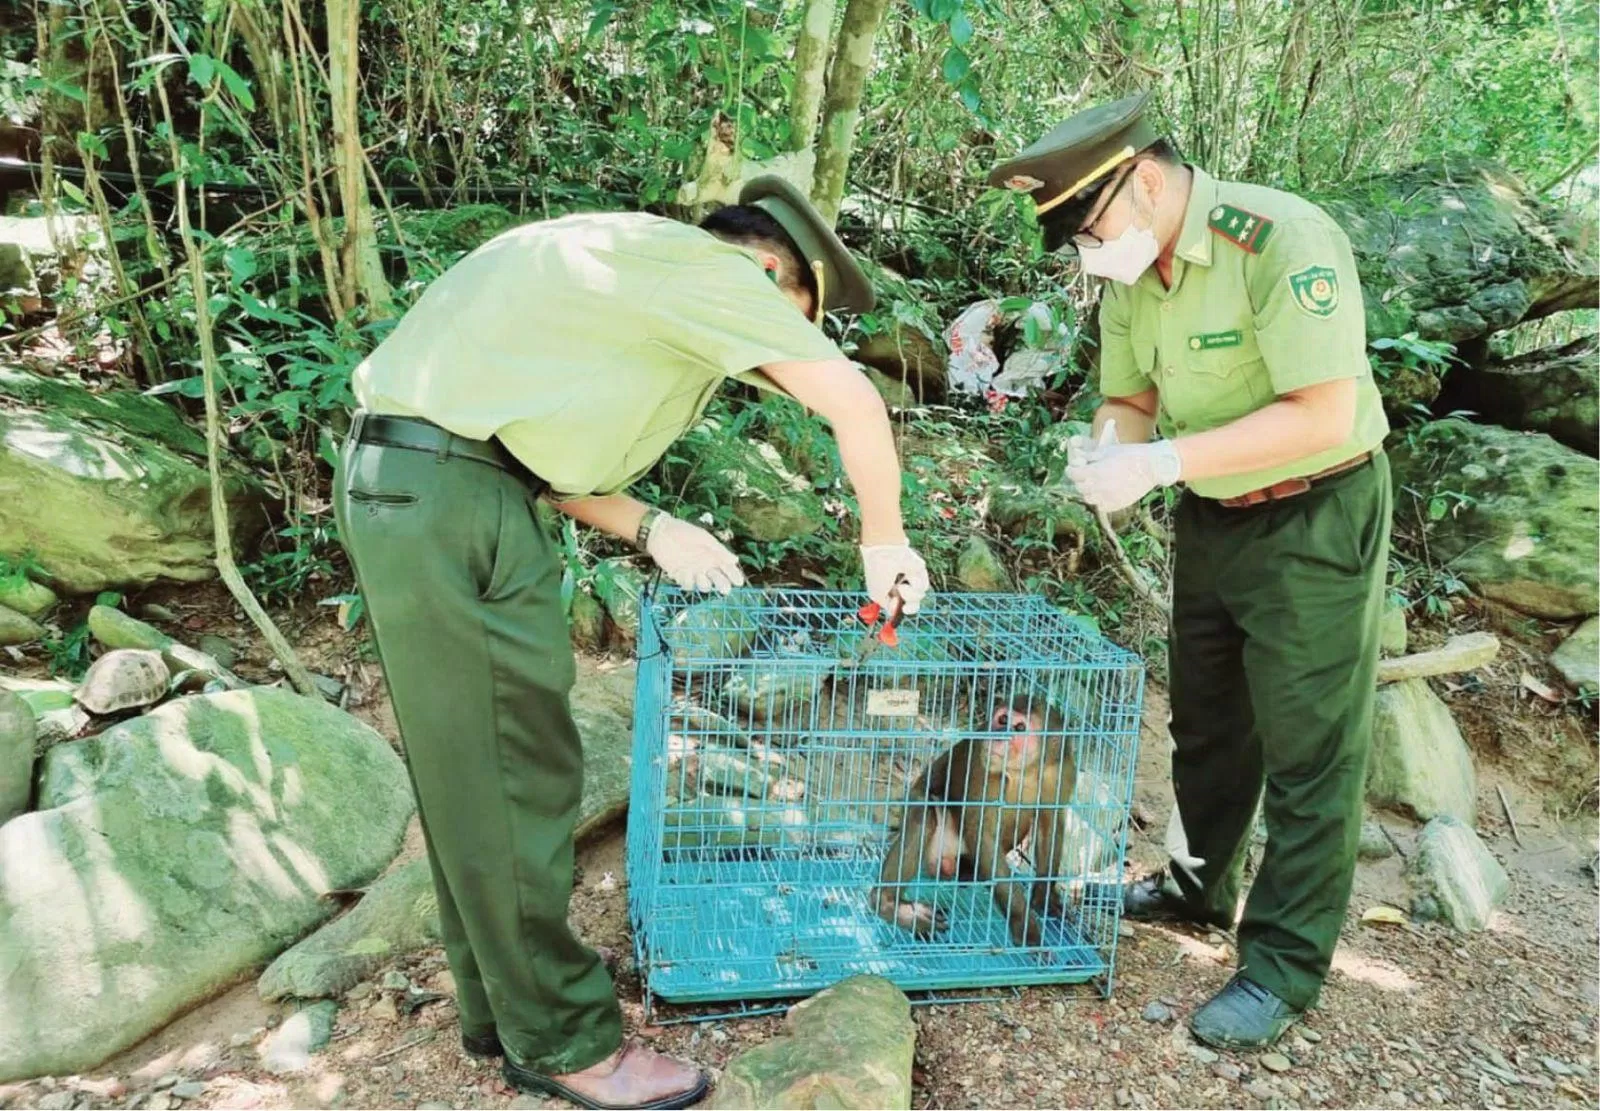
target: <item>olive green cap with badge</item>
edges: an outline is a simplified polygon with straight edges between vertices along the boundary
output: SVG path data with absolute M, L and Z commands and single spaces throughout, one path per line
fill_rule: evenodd
M 811 267 L 818 296 L 816 319 L 820 322 L 823 311 L 846 307 L 858 313 L 870 311 L 875 303 L 875 296 L 867 276 L 842 242 L 802 192 L 782 176 L 768 174 L 751 179 L 740 191 L 738 203 L 763 209 L 782 226 Z
M 1125 160 L 1159 141 L 1163 137 L 1143 115 L 1151 94 L 1143 91 L 1112 103 L 1095 106 L 1073 115 L 1014 157 L 996 166 L 987 179 L 989 184 L 1031 194 L 1047 250 L 1055 251 L 1080 229 L 1074 223 L 1084 215 L 1080 207 L 1068 203 L 1107 178 Z

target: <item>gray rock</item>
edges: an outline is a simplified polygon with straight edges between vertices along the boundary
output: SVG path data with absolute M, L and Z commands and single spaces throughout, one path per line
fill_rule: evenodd
M 1166 1023 L 1172 1020 L 1173 1014 L 1170 1008 L 1158 1001 L 1153 1001 L 1144 1008 L 1142 1014 L 1144 1021 L 1152 1023 Z
M 213 579 L 215 570 L 204 439 L 161 399 L 123 391 L 91 392 L 62 378 L 46 378 L 0 366 L 0 510 L 0 553 L 31 551 L 57 588 L 69 593 L 88 593 L 118 587 L 144 586 L 162 579 L 189 582 Z M 266 525 L 269 496 L 258 481 L 229 461 L 225 478 L 236 551 L 247 551 Z
M 78 1093 L 69 1089 L 47 1093 L 39 1098 L 35 1105 L 40 1111 L 70 1111 L 78 1105 Z
M 1592 456 L 1600 454 L 1600 356 L 1595 335 L 1588 335 L 1558 347 L 1538 349 L 1516 357 L 1479 366 L 1469 365 L 1454 367 L 1446 376 L 1437 411 L 1472 411 L 1501 427 L 1545 433 L 1569 447 Z
M 35 719 L 37 749 L 42 750 L 78 735 L 90 725 L 91 717 L 74 699 L 74 685 L 59 680 L 27 680 L 0 675 L 0 688 L 17 694 L 29 708 Z
M 1581 691 L 1600 691 L 1600 618 L 1589 618 L 1551 655 L 1551 664 L 1571 686 Z
M 1287 1072 L 1292 1066 L 1292 1062 L 1284 1055 L 1280 1053 L 1270 1052 L 1263 1055 L 1260 1060 L 1262 1067 L 1271 1072 L 1278 1073 Z
M 884 332 L 862 339 L 852 357 L 858 362 L 874 368 L 911 387 L 916 398 L 924 403 L 941 403 L 947 395 L 948 356 L 940 342 L 930 338 L 916 326 L 902 322 L 892 322 Z
M 1011 589 L 1011 580 L 1006 568 L 982 537 L 975 535 L 968 538 L 957 557 L 957 577 L 960 584 L 966 590 L 976 592 L 1003 592 Z
M 798 1107 L 909 1109 L 912 1060 L 916 1034 L 907 998 L 887 980 L 873 976 L 856 976 L 842 981 L 790 1009 L 781 1034 L 766 1043 L 740 1054 L 728 1063 L 707 1106 L 714 1109 Z
M 1448 708 L 1433 692 L 1425 680 L 1410 680 L 1386 686 L 1378 690 L 1367 782 L 1367 798 L 1373 805 L 1395 809 L 1425 821 L 1439 815 L 1449 815 L 1470 826 L 1476 817 L 1476 780 L 1471 755 Z
M 1219 1054 L 1200 1044 L 1191 1044 L 1187 1047 L 1190 1055 L 1202 1064 L 1213 1064 L 1220 1060 Z
M 325 1048 L 331 1038 L 338 1005 L 331 1001 L 322 1001 L 298 1011 L 282 1023 L 264 1042 L 260 1051 L 261 1065 L 269 1071 L 280 1075 L 300 1072 L 308 1067 L 311 1055 Z
M 187 1100 L 199 1099 L 205 1092 L 206 1084 L 196 1081 L 186 1081 L 174 1085 L 171 1089 L 171 1094 L 178 1099 Z
M 570 707 L 584 750 L 584 772 L 583 791 L 574 837 L 580 844 L 626 813 L 631 785 L 633 706 L 637 667 L 632 663 L 619 666 L 601 666 L 580 658 L 575 683 L 570 695 Z
M 1459 930 L 1471 932 L 1486 928 L 1494 908 L 1504 902 L 1510 891 L 1509 876 L 1472 829 L 1450 817 L 1442 816 L 1430 821 L 1423 831 L 1408 871 L 1417 900 L 1432 900 L 1436 905 L 1438 914 Z
M 1544 435 L 1519 433 L 1489 426 L 1454 421 L 1437 423 L 1392 451 L 1397 513 L 1412 513 L 1413 497 L 1406 488 L 1421 492 L 1423 516 L 1436 504 L 1438 518 L 1428 525 L 1429 552 L 1479 594 L 1534 616 L 1554 620 L 1588 617 L 1600 612 L 1600 562 L 1595 559 L 1594 538 L 1600 527 L 1600 461 L 1564 446 Z M 1469 502 L 1458 505 L 1455 495 L 1464 495 Z
M 37 728 L 33 712 L 20 696 L 8 690 L 0 689 L 0 826 L 28 809 L 32 792 Z
M 389 961 L 439 940 L 438 905 L 427 860 L 419 859 L 398 868 L 375 883 L 350 911 L 274 959 L 257 982 L 258 992 L 264 1000 L 333 998 L 346 992 Z
M 222 667 L 232 669 L 237 659 L 237 650 L 233 644 L 223 637 L 212 634 L 205 634 L 200 637 L 197 644 L 198 650 L 217 660 Z
M 377 732 L 326 704 L 277 689 L 264 688 L 179 699 L 80 743 L 50 749 L 39 779 L 39 810 L 0 826 L 0 872 L 10 881 L 0 889 L 0 951 L 7 953 L 8 1005 L 0 1010 L 0 1079 L 88 1071 L 274 956 L 333 911 L 321 891 L 365 885 L 399 849 L 413 807 L 406 772 L 392 748 Z
M 1395 337 L 1414 330 L 1424 338 L 1461 343 L 1480 342 L 1515 323 L 1572 307 L 1590 307 L 1596 302 L 1596 270 L 1592 252 L 1580 245 L 1581 225 L 1539 199 L 1527 185 L 1498 165 L 1483 160 L 1454 158 L 1364 178 L 1319 202 L 1348 234 L 1360 274 L 1369 337 Z
M 5 606 L 0 606 L 0 647 L 14 645 L 28 644 L 41 639 L 44 634 L 44 628 L 32 619 Z
M 379 986 L 386 991 L 394 991 L 407 992 L 411 990 L 412 984 L 408 977 L 398 971 L 390 970 L 384 974 Z
M 1378 822 L 1370 817 L 1363 820 L 1358 848 L 1358 858 L 1365 861 L 1374 861 L 1386 859 L 1394 855 L 1394 847 Z
M 584 652 L 594 653 L 603 650 L 605 637 L 605 608 L 594 595 L 586 591 L 578 590 L 573 594 L 568 615 L 569 632 L 575 649 Z
M 1404 606 L 1386 605 L 1380 620 L 1379 634 L 1380 650 L 1385 656 L 1400 656 L 1406 652 L 1408 641 L 1407 614 Z
M 231 689 L 238 689 L 244 684 L 214 657 L 177 641 L 160 630 L 113 607 L 95 604 L 88 613 L 87 622 L 90 634 L 109 650 L 140 649 L 160 652 L 172 675 L 188 672 L 196 673 L 208 679 L 218 680 Z

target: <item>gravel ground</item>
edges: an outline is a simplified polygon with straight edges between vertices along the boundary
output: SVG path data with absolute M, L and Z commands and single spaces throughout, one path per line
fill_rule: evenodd
M 1573 819 L 1541 786 L 1517 781 L 1515 753 L 1499 735 L 1493 761 L 1468 729 L 1480 762 L 1479 831 L 1513 877 L 1512 898 L 1485 933 L 1463 937 L 1439 925 L 1360 925 L 1360 912 L 1381 902 L 1407 906 L 1402 856 L 1360 866 L 1352 912 L 1321 1004 L 1274 1054 L 1216 1054 L 1192 1042 L 1183 1022 L 1230 974 L 1234 952 L 1223 935 L 1125 924 L 1111 999 L 1086 986 L 1033 988 L 983 1002 L 915 1007 L 919 1031 L 913 1089 L 916 1107 L 1597 1107 L 1596 1054 L 1600 963 L 1594 878 L 1585 868 L 1595 855 L 1596 825 L 1592 807 Z M 396 962 L 388 971 L 448 997 L 402 1016 L 378 978 L 343 1001 L 330 1045 L 300 1074 L 278 1077 L 260 1068 L 257 1046 L 291 1010 L 261 1004 L 248 980 L 88 1076 L 0 1086 L 0 1108 L 142 1107 L 247 1108 L 516 1108 L 566 1105 L 513 1093 L 500 1083 L 495 1067 L 460 1053 L 443 954 L 432 949 Z M 646 1027 L 627 935 L 622 833 L 614 830 L 583 849 L 572 918 L 587 940 L 620 955 L 619 989 L 629 1029 L 714 1069 L 777 1031 L 778 1017 Z M 1146 825 L 1134 838 L 1133 859 L 1154 865 L 1171 797 L 1167 779 L 1161 693 L 1151 688 L 1136 791 L 1136 814 Z M 1382 819 L 1403 853 L 1410 850 L 1418 830 L 1401 819 Z M 393 723 L 376 697 L 361 712 L 393 737 Z M 1517 815 L 1519 847 L 1504 816 L 1496 787 L 1504 787 Z M 404 857 L 421 852 L 414 830 Z

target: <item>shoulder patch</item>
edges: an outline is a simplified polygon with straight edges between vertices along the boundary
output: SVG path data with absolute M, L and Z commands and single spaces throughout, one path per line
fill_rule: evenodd
M 1259 254 L 1273 233 L 1274 223 L 1269 219 L 1230 205 L 1220 204 L 1213 208 L 1209 215 L 1208 225 L 1215 233 L 1249 253 Z
M 1332 267 L 1313 265 L 1289 274 L 1286 278 L 1295 304 L 1303 311 L 1312 316 L 1325 318 L 1331 316 L 1338 307 L 1339 295 L 1336 272 Z

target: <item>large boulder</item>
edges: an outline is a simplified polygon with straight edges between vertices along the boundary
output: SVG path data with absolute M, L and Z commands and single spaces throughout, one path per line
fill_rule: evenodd
M 1367 798 L 1373 805 L 1395 809 L 1425 821 L 1446 814 L 1471 827 L 1476 821 L 1476 779 L 1471 754 L 1449 710 L 1423 679 L 1410 679 L 1382 687 L 1377 694 L 1367 786 Z
M 100 240 L 97 222 L 91 217 L 57 215 L 52 219 L 41 216 L 0 216 L 0 301 L 19 296 L 25 305 L 39 297 L 52 295 L 61 284 L 61 247 L 70 252 L 83 248 L 96 249 Z M 56 235 L 50 231 L 53 221 Z
M 0 1080 L 82 1072 L 141 1039 L 278 953 L 333 911 L 323 892 L 367 884 L 395 857 L 413 809 L 408 779 L 400 758 L 378 733 L 337 709 L 280 689 L 262 688 L 181 698 L 82 742 L 48 750 L 39 782 L 39 808 L 0 827 L 0 1049 Z
M 141 587 L 160 580 L 201 581 L 215 576 L 205 440 L 162 400 L 122 391 L 93 392 L 75 384 L 0 366 L 0 556 L 15 562 L 31 556 L 58 589 L 77 594 L 117 587 Z M 257 481 L 230 464 L 226 481 L 236 551 L 246 551 L 267 524 L 268 494 Z
M 598 664 L 580 658 L 576 682 L 569 701 L 584 749 L 584 784 L 575 836 L 579 841 L 626 813 L 631 783 L 633 714 L 636 668 L 634 664 Z
M 849 978 L 794 1006 L 786 1016 L 782 1034 L 734 1058 L 725 1069 L 708 1106 L 715 1109 L 887 1109 L 910 1108 L 912 1067 L 916 1032 L 906 997 L 889 981 L 872 975 Z
M 1593 334 L 1555 348 L 1538 349 L 1512 359 L 1454 370 L 1446 376 L 1438 410 L 1472 411 L 1501 427 L 1545 433 L 1567 446 L 1592 456 L 1600 455 L 1600 342 Z
M 44 635 L 43 627 L 30 618 L 7 607 L 0 605 L 0 646 L 27 644 L 39 639 Z
M 1422 500 L 1430 553 L 1479 594 L 1536 617 L 1558 620 L 1585 617 L 1600 612 L 1600 568 L 1596 559 L 1596 537 L 1600 527 L 1600 463 L 1541 434 L 1518 433 L 1492 426 L 1445 420 L 1429 426 L 1396 447 L 1392 454 L 1398 512 L 1410 516 L 1411 490 Z
M 729 507 L 729 526 L 735 534 L 763 543 L 795 540 L 820 530 L 827 519 L 820 497 L 809 480 L 791 471 L 773 445 L 731 432 L 711 417 L 692 428 L 663 462 L 660 471 L 666 488 L 683 491 L 688 505 Z
M 8 690 L 0 689 L 0 825 L 25 812 L 31 796 L 35 756 L 36 728 L 33 710 L 19 695 Z
M 1593 252 L 1581 243 L 1581 222 L 1542 201 L 1505 168 L 1482 160 L 1456 159 L 1426 163 L 1354 182 L 1318 200 L 1349 236 L 1362 280 L 1368 338 L 1397 337 L 1413 331 L 1421 338 L 1461 345 L 1469 363 L 1482 362 L 1490 335 L 1519 323 L 1570 308 L 1593 307 L 1600 293 L 1600 275 Z
M 1413 912 L 1422 919 L 1441 918 L 1465 933 L 1486 929 L 1495 907 L 1504 902 L 1510 891 L 1509 875 L 1471 828 L 1445 815 L 1429 822 L 1422 832 L 1407 871 L 1414 888 Z
M 975 592 L 1003 592 L 1011 589 L 1010 577 L 1004 565 L 989 545 L 981 536 L 973 535 L 964 544 L 957 556 L 957 579 L 964 589 Z
M 437 941 L 440 936 L 438 905 L 428 861 L 419 859 L 400 866 L 373 885 L 351 911 L 290 948 L 271 963 L 257 982 L 259 996 L 268 1001 L 290 998 L 332 998 L 340 996 L 393 959 Z

